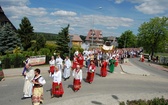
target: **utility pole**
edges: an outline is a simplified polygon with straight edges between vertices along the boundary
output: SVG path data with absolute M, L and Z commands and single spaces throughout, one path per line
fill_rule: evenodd
M 71 35 L 69 35 L 70 42 L 68 43 L 69 51 L 69 60 L 70 58 L 70 54 L 72 46 L 72 40 L 73 36 Z

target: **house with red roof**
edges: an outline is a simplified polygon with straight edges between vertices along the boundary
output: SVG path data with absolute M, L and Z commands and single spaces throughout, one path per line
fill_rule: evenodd
M 100 30 L 96 30 L 90 29 L 86 37 L 85 42 L 91 45 L 92 46 L 102 46 L 104 42 L 102 34 L 102 31 Z

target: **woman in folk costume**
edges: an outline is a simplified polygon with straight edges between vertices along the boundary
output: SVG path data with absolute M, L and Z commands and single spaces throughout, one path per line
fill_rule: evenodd
M 69 79 L 70 75 L 71 67 L 71 62 L 68 56 L 65 57 L 67 58 L 63 61 L 65 62 L 64 65 L 64 69 L 63 73 L 64 81 L 68 79 Z
M 110 58 L 109 63 L 109 70 L 110 68 L 109 72 L 112 73 L 113 73 L 115 65 L 116 60 L 115 60 L 114 56 L 113 58 Z
M 96 70 L 96 67 L 93 60 L 90 62 L 90 64 L 88 68 L 86 81 L 90 83 L 91 84 L 93 82 L 95 70 Z
M 33 90 L 32 101 L 33 105 L 40 105 L 40 103 L 43 103 L 43 86 L 46 82 L 44 78 L 40 75 L 40 68 L 39 70 L 38 68 L 34 70 L 35 76 L 33 80 L 32 79 L 33 85 L 34 83 Z
M 75 53 L 73 60 L 72 70 L 73 70 L 78 66 L 76 65 L 80 63 L 78 63 L 78 58 L 76 54 Z
M 55 61 L 54 56 L 52 56 L 50 61 L 49 62 L 50 66 L 50 70 L 49 73 L 50 71 L 52 75 L 54 73 L 55 65 Z
M 59 70 L 57 66 L 55 66 L 55 69 L 54 74 L 51 74 L 52 79 L 53 77 L 52 89 L 52 93 L 51 91 L 52 97 L 57 96 L 58 97 L 62 97 L 62 96 L 64 92 L 61 79 L 62 79 L 62 74 L 60 70 Z
M 74 69 L 72 74 L 74 78 L 73 83 L 73 88 L 75 92 L 79 90 L 81 87 L 82 75 L 82 71 L 79 65 L 77 65 L 77 68 L 75 70 Z
M 106 77 L 107 73 L 107 66 L 108 64 L 105 59 L 103 59 L 101 65 L 100 76 L 102 77 Z

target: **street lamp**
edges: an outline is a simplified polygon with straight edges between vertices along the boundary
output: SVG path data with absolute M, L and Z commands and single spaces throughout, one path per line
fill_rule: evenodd
M 70 57 L 70 53 L 72 46 L 72 41 L 73 35 L 69 35 L 69 38 L 70 42 L 68 43 L 69 51 L 69 59 Z
M 93 45 L 93 38 L 95 34 L 94 30 L 93 29 L 91 33 L 92 37 L 92 47 Z

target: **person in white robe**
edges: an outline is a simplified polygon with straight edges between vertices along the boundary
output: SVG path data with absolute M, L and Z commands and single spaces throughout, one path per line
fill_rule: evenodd
M 26 71 L 24 73 L 25 77 L 25 81 L 23 91 L 23 99 L 26 98 L 30 98 L 32 95 L 32 89 L 33 85 L 32 81 L 34 77 L 35 73 L 34 75 L 34 70 L 32 68 L 30 64 L 26 64 Z
M 64 66 L 64 70 L 63 74 L 64 80 L 65 82 L 68 78 L 69 80 L 71 68 L 71 62 L 68 56 L 67 56 L 65 60 L 63 61 L 65 62 Z
M 56 65 L 58 68 L 58 69 L 62 71 L 63 67 L 63 60 L 60 56 L 59 54 L 56 59 Z

